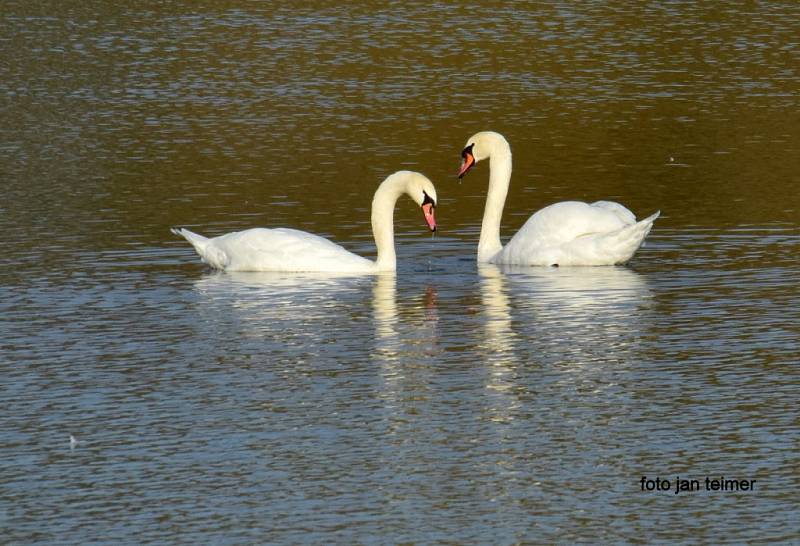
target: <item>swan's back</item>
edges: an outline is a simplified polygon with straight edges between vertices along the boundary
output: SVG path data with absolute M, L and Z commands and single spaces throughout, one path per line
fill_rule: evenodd
M 374 263 L 350 252 L 339 245 L 317 235 L 289 228 L 255 228 L 231 233 L 211 239 L 206 239 L 204 246 L 197 244 L 184 233 L 180 233 L 194 245 L 203 260 L 211 266 L 229 271 L 342 272 L 365 272 L 374 269 Z
M 658 213 L 637 223 L 634 214 L 618 203 L 603 201 L 590 204 L 574 201 L 567 201 L 548 206 L 535 213 L 503 249 L 493 261 L 500 263 L 523 265 L 612 265 L 625 263 L 631 258 L 649 232 Z
M 628 221 L 618 210 L 612 210 L 606 205 L 598 206 L 576 201 L 566 201 L 553 204 L 534 213 L 511 240 L 517 244 L 523 244 L 529 247 L 549 247 L 562 245 L 589 234 L 612 232 L 635 222 L 635 218 L 632 213 L 620 205 L 617 206 L 628 212 L 632 221 Z

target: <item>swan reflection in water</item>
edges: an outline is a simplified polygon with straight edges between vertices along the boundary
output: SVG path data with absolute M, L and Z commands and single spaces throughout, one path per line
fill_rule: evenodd
M 389 272 L 368 276 L 356 276 L 344 274 L 312 273 L 301 274 L 264 272 L 259 273 L 221 272 L 207 275 L 196 281 L 195 286 L 203 301 L 199 308 L 202 323 L 212 324 L 215 330 L 234 329 L 226 338 L 233 344 L 236 338 L 274 339 L 276 356 L 281 350 L 293 346 L 334 357 L 338 355 L 343 360 L 376 355 L 382 364 L 407 362 L 435 350 L 437 343 L 436 322 L 438 318 L 436 289 L 429 285 L 423 293 L 415 292 L 414 298 L 402 305 L 403 320 L 401 325 L 397 300 L 397 279 L 395 273 Z M 402 375 L 403 371 L 397 368 L 390 375 Z
M 195 283 L 200 296 L 198 328 L 207 330 L 210 335 L 197 335 L 198 342 L 216 343 L 211 352 L 248 362 L 254 357 L 287 384 L 293 384 L 311 377 L 333 377 L 338 389 L 337 397 L 344 397 L 357 406 L 373 396 L 389 417 L 392 423 L 403 421 L 423 404 L 433 401 L 431 386 L 441 369 L 436 363 L 441 352 L 439 337 L 437 290 L 432 286 L 421 289 L 414 285 L 399 299 L 397 278 L 393 272 L 369 276 L 293 275 L 266 273 L 220 273 L 205 276 Z M 320 397 L 334 396 L 334 391 L 326 389 Z M 332 376 L 327 373 L 331 370 L 342 371 Z
M 591 267 L 533 268 L 514 266 L 497 266 L 508 278 L 509 290 L 513 297 L 520 331 L 527 331 L 528 349 L 542 361 L 569 363 L 576 366 L 598 361 L 627 360 L 636 349 L 640 335 L 652 315 L 653 295 L 644 277 L 625 267 Z
M 218 317 L 226 310 L 236 310 L 237 321 L 251 323 L 256 330 L 279 329 L 295 322 L 298 328 L 311 329 L 313 320 L 318 319 L 324 323 L 333 323 L 336 330 L 346 329 L 349 322 L 373 321 L 377 348 L 399 355 L 414 350 L 399 343 L 402 337 L 407 344 L 416 345 L 415 339 L 428 337 L 422 330 L 431 330 L 438 319 L 437 288 L 428 285 L 423 292 L 416 291 L 414 297 L 402 305 L 402 313 L 405 319 L 402 329 L 399 324 L 397 296 L 397 277 L 393 271 L 369 276 L 354 276 L 349 274 L 256 272 L 219 272 L 206 275 L 194 283 L 196 290 L 203 298 L 201 309 L 211 318 Z M 358 340 L 364 346 L 366 340 L 372 337 L 368 328 L 362 328 Z
M 387 407 L 393 412 L 401 409 L 407 399 L 415 400 L 417 396 L 409 396 L 410 392 L 423 393 L 428 392 L 431 379 L 437 372 L 436 357 L 441 351 L 438 324 L 438 292 L 434 286 L 428 285 L 422 293 L 415 287 L 412 296 L 398 303 L 396 277 L 392 274 L 376 275 L 372 298 L 375 340 L 372 358 L 378 368 L 382 383 L 382 397 Z
M 436 351 L 437 339 L 436 327 L 439 319 L 438 310 L 438 290 L 429 284 L 421 295 L 418 291 L 398 308 L 397 297 L 397 279 L 393 273 L 376 275 L 373 290 L 372 305 L 376 336 L 376 349 L 383 352 L 388 356 L 397 357 L 402 355 L 415 356 L 418 346 L 422 345 L 421 349 L 426 355 Z
M 480 263 L 478 267 L 483 320 L 483 339 L 480 346 L 484 353 L 484 358 L 487 365 L 485 383 L 487 394 L 487 418 L 494 423 L 510 423 L 522 401 L 515 395 L 515 387 L 519 384 L 517 375 L 520 362 L 517 353 L 517 336 L 512 328 L 512 307 L 505 276 L 497 265 Z
M 214 272 L 204 276 L 195 283 L 195 289 L 207 299 L 206 303 L 224 303 L 237 309 L 251 312 L 247 318 L 257 319 L 286 317 L 286 311 L 299 315 L 319 308 L 320 304 L 339 299 L 344 295 L 358 292 L 370 279 L 366 277 L 343 273 L 296 273 L 274 272 Z
M 378 343 L 378 350 L 396 346 L 398 341 L 397 322 L 396 281 L 395 273 L 384 273 L 376 276 L 374 285 L 372 302 L 376 336 Z
M 624 310 L 631 310 L 640 306 L 643 300 L 649 299 L 652 294 L 644 278 L 627 267 L 610 266 L 602 267 L 533 267 L 502 265 L 497 267 L 508 276 L 516 293 L 535 297 L 530 303 L 537 308 L 538 312 L 545 314 L 571 312 L 576 314 L 571 318 L 589 318 L 592 312 L 611 312 L 622 315 Z
M 586 389 L 600 396 L 614 386 L 629 363 L 636 360 L 639 340 L 652 315 L 653 296 L 644 278 L 628 268 L 607 267 L 542 268 L 481 264 L 478 269 L 485 322 L 483 347 L 488 370 L 486 382 L 488 419 L 498 422 L 512 423 L 521 403 L 519 394 L 530 395 L 530 386 L 536 384 L 538 388 L 555 388 L 567 405 L 575 403 L 573 395 L 576 388 Z
M 207 338 L 230 344 L 230 351 L 237 352 L 257 350 L 273 359 L 286 359 L 288 363 L 298 359 L 307 360 L 325 356 L 336 357 L 337 348 L 341 350 L 340 357 L 345 360 L 359 353 L 359 333 L 368 317 L 363 309 L 370 285 L 373 281 L 371 277 L 324 273 L 221 272 L 206 275 L 195 282 L 196 291 L 202 300 L 198 306 L 198 328 L 209 328 L 212 332 Z M 247 341 L 260 344 L 256 347 L 247 347 Z

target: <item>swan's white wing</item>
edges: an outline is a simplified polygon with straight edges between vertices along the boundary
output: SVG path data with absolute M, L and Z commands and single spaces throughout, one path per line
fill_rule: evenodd
M 631 211 L 624 206 L 618 203 L 609 201 L 596 201 L 589 206 L 594 207 L 609 211 L 615 214 L 624 224 L 629 225 L 636 223 L 636 217 Z
M 509 243 L 526 247 L 549 247 L 562 245 L 584 236 L 592 234 L 612 232 L 623 227 L 627 224 L 616 211 L 602 206 L 595 206 L 582 202 L 570 201 L 553 204 L 538 211 L 530 217 Z
M 228 234 L 209 240 L 209 252 L 226 256 L 222 267 L 229 271 L 292 271 L 365 272 L 374 269 L 374 263 L 350 252 L 339 245 L 317 235 L 289 228 L 256 228 Z
M 649 231 L 655 218 L 651 218 L 637 224 L 634 216 L 628 209 L 616 203 L 603 201 L 592 204 L 570 201 L 553 204 L 535 213 L 503 249 L 493 261 L 500 263 L 527 265 L 611 265 L 628 261 Z

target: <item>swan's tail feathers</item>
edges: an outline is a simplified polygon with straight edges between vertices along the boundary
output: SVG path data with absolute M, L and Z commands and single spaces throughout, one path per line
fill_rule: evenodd
M 171 232 L 177 235 L 184 237 L 194 248 L 204 262 L 216 268 L 223 269 L 227 266 L 229 260 L 225 252 L 210 243 L 211 239 L 195 233 L 185 228 L 171 228 Z
M 653 222 L 660 216 L 660 209 L 650 216 L 640 221 L 639 223 L 647 223 L 652 227 Z
M 654 222 L 660 215 L 660 211 L 656 211 L 655 213 L 642 220 L 630 227 L 635 228 L 633 233 L 639 233 L 641 241 L 639 245 L 643 244 L 644 239 L 649 233 L 652 228 Z
M 617 258 L 615 264 L 623 264 L 629 261 L 635 253 L 643 244 L 645 239 L 651 230 L 654 222 L 660 216 L 660 210 L 650 216 L 644 219 L 624 228 L 608 236 L 614 241 L 613 244 Z
M 191 243 L 196 250 L 201 256 L 207 245 L 209 239 L 201 235 L 195 233 L 185 228 L 174 227 L 169 230 L 174 234 L 184 237 L 189 243 Z

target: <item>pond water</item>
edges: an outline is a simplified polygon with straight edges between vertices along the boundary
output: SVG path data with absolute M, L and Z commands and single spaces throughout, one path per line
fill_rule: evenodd
M 800 232 L 800 6 L 793 2 L 639 3 L 609 7 L 608 2 L 484 2 L 476 6 L 414 2 L 233 2 L 51 3 L 9 0 L 1 13 L 0 228 L 4 234 L 0 273 L 0 445 L 0 533 L 9 544 L 187 543 L 795 543 L 799 540 Z M 486 129 L 501 131 L 513 146 L 514 172 L 501 232 L 507 239 L 540 207 L 564 199 L 621 201 L 640 217 L 663 211 L 645 245 L 625 268 L 514 268 L 476 265 L 474 258 L 489 171 L 483 164 L 458 184 L 460 152 L 470 134 Z M 354 276 L 219 273 L 206 269 L 186 242 L 168 232 L 176 224 L 211 236 L 250 227 L 293 227 L 324 235 L 365 256 L 374 256 L 369 209 L 376 184 L 399 168 L 422 171 L 437 184 L 439 230 L 433 238 L 408 200 L 399 202 L 395 215 L 399 267 L 396 275 Z M 710 491 L 704 480 L 755 480 L 751 491 Z M 676 492 L 676 477 L 701 483 L 700 490 Z M 668 491 L 642 491 L 657 479 L 670 481 Z

